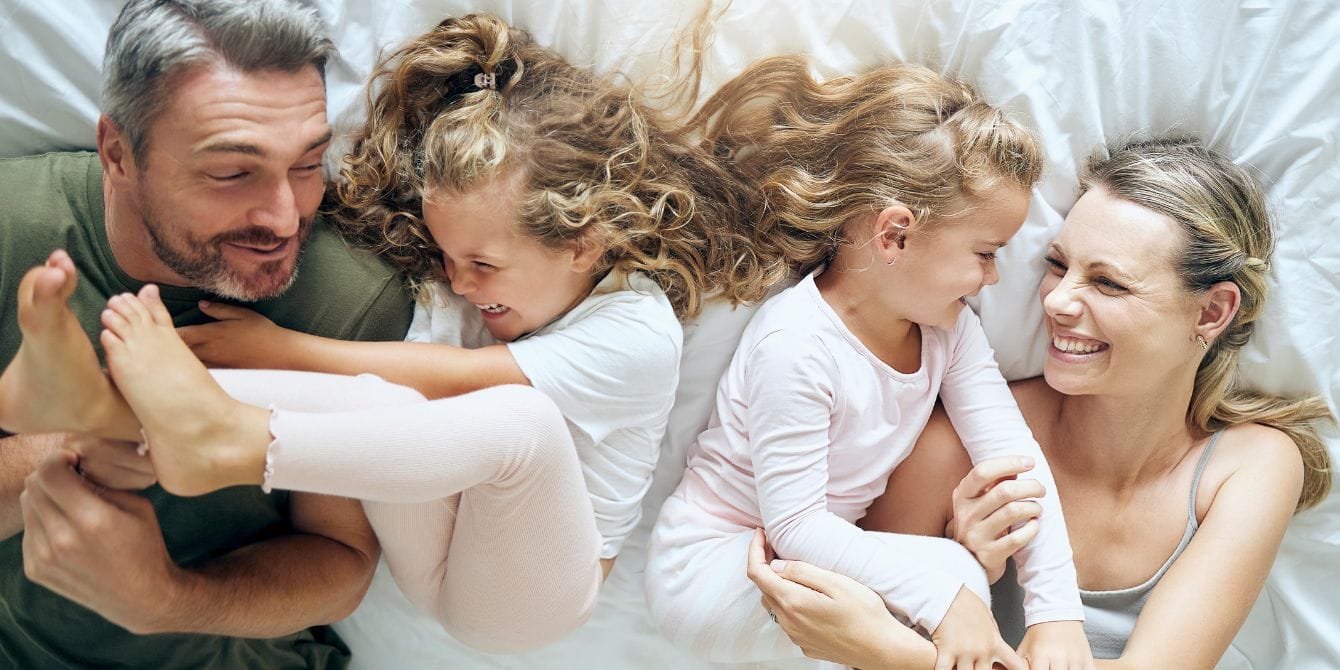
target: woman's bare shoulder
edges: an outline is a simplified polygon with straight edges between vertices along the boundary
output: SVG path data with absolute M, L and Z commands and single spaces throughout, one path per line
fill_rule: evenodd
M 1261 501 L 1260 496 L 1279 497 L 1287 501 L 1295 501 L 1302 485 L 1303 475 L 1302 457 L 1294 441 L 1283 431 L 1257 423 L 1243 423 L 1226 428 L 1207 464 L 1197 501 L 1198 513 L 1203 515 L 1214 503 L 1219 489 L 1230 480 L 1238 482 L 1232 489 Z
M 1060 394 L 1049 386 L 1043 377 L 1039 376 L 1010 383 L 1010 389 L 1021 412 L 1032 431 L 1038 436 L 1046 422 L 1046 417 L 1054 416 Z

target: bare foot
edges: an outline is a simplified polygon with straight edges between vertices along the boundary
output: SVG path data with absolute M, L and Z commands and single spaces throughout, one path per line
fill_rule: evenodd
M 242 403 L 226 394 L 177 334 L 155 285 L 146 285 L 137 296 L 123 293 L 110 299 L 101 319 L 105 328 L 101 335 L 111 376 L 141 421 L 149 446 L 149 454 L 162 487 L 176 495 L 197 495 L 238 484 L 259 484 L 263 483 L 266 450 L 270 441 L 268 410 Z
M 0 377 L 0 426 L 13 433 L 78 432 L 119 440 L 136 441 L 140 439 L 138 423 L 130 409 L 102 370 L 89 338 L 68 306 L 68 301 L 77 286 L 77 272 L 67 252 L 56 250 L 44 265 L 30 270 L 21 281 L 18 292 L 18 321 L 23 338 L 18 352 Z

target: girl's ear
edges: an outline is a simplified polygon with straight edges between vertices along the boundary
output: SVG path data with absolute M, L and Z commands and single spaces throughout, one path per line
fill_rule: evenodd
M 1196 325 L 1196 333 L 1212 343 L 1230 325 L 1240 305 L 1240 289 L 1234 282 L 1222 281 L 1212 285 L 1199 300 L 1200 313 Z
M 915 220 L 913 213 L 904 204 L 896 202 L 882 210 L 875 216 L 873 226 L 874 242 L 877 252 L 887 264 L 892 264 L 905 248 L 908 232 Z
M 586 274 L 591 272 L 596 263 L 605 252 L 604 246 L 599 240 L 595 239 L 595 235 L 588 233 L 572 247 L 572 268 L 574 272 Z

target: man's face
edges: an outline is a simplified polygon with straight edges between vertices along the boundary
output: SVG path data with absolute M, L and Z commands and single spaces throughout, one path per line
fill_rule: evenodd
M 147 153 L 133 172 L 130 205 L 137 209 L 155 258 L 149 262 L 159 266 L 150 279 L 201 288 L 238 300 L 253 301 L 280 295 L 293 282 L 300 250 L 311 231 L 313 217 L 323 195 L 322 158 L 330 140 L 322 78 L 313 66 L 294 73 L 271 71 L 245 73 L 200 66 L 179 76 L 167 107 L 149 128 Z

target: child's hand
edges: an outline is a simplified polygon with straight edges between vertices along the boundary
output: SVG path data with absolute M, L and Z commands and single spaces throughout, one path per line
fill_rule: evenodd
M 937 649 L 936 670 L 989 670 L 996 662 L 1008 670 L 1028 670 L 1028 665 L 1002 639 L 990 610 L 980 598 L 966 587 L 962 587 L 941 622 L 931 634 L 931 638 Z
M 1002 457 L 985 460 L 975 466 L 954 490 L 952 496 L 954 516 L 946 530 L 946 535 L 962 544 L 973 553 L 985 570 L 990 583 L 995 583 L 1003 573 L 1007 559 L 1030 541 L 1038 532 L 1041 506 L 1035 501 L 1047 493 L 1040 482 L 1016 478 L 1033 467 L 1031 459 L 1019 457 Z
M 230 305 L 201 301 L 200 308 L 205 314 L 218 320 L 213 323 L 177 328 L 178 334 L 202 362 L 211 367 L 274 369 L 286 369 L 291 367 L 286 360 L 287 355 L 297 343 L 289 342 L 299 333 L 279 327 L 265 317 L 249 309 Z
M 1036 624 L 1028 628 L 1019 649 L 1019 654 L 1028 661 L 1031 670 L 1091 670 L 1095 667 L 1091 650 L 1083 629 L 1082 622 L 1076 621 L 1057 621 Z

